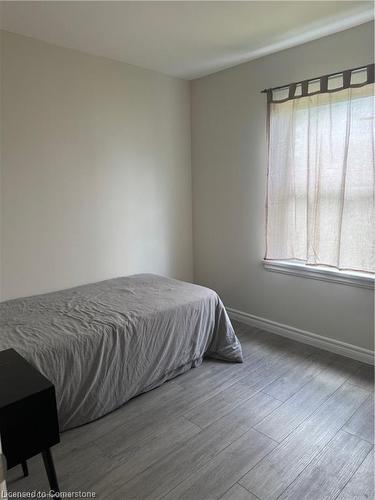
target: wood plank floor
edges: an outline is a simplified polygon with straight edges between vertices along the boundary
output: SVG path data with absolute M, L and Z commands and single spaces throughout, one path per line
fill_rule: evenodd
M 244 364 L 232 364 L 211 360 L 152 391 L 136 398 L 109 415 L 83 427 L 63 433 L 61 442 L 53 451 L 61 489 L 65 491 L 94 491 L 99 499 L 143 500 L 147 499 L 226 500 L 361 500 L 374 498 L 374 375 L 372 367 L 234 322 L 234 326 L 242 344 L 245 360 Z M 48 491 L 48 485 L 40 456 L 29 461 L 30 476 L 23 479 L 20 466 L 9 471 L 8 491 Z

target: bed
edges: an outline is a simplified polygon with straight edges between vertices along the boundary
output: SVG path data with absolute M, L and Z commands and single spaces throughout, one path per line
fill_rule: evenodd
M 221 300 L 215 292 L 207 288 L 151 274 L 141 274 L 127 277 L 122 277 L 51 293 L 7 301 L 0 303 L 0 349 L 14 348 L 31 363 L 55 385 L 60 425 L 61 430 L 78 426 L 98 418 L 120 406 L 133 397 L 149 390 L 201 363 L 205 356 L 217 358 L 232 362 L 242 362 L 241 348 Z

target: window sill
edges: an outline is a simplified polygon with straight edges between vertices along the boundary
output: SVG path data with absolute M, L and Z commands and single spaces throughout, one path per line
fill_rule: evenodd
M 335 270 L 321 266 L 307 266 L 301 263 L 293 261 L 272 260 L 263 260 L 263 265 L 266 270 L 283 274 L 298 276 L 318 280 L 348 285 L 363 288 L 374 289 L 375 277 L 370 274 L 364 273 L 344 271 Z

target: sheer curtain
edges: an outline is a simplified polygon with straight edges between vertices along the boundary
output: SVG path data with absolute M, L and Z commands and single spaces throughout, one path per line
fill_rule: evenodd
M 303 86 L 295 86 L 286 99 L 281 92 L 274 92 L 269 102 L 269 149 L 267 215 L 267 239 L 266 260 L 298 260 L 310 265 L 325 265 L 337 268 L 375 273 L 375 174 L 374 121 L 374 83 L 355 87 L 354 80 L 362 78 L 359 72 L 351 77 L 351 86 L 340 90 L 329 90 L 335 83 L 335 79 L 326 80 L 326 91 L 321 91 L 322 80 L 310 83 L 313 93 L 315 84 L 319 90 L 311 95 L 297 96 L 304 92 Z

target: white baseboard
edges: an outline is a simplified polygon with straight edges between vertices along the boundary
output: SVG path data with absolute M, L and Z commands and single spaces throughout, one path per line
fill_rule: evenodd
M 374 351 L 340 341 L 323 336 L 287 325 L 270 320 L 247 313 L 231 308 L 226 308 L 230 318 L 260 329 L 279 335 L 325 350 L 357 360 L 369 364 L 374 364 Z

